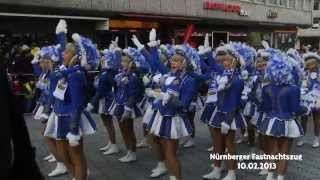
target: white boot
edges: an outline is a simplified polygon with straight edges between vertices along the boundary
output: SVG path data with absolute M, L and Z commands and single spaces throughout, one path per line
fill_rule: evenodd
M 165 163 L 163 162 L 165 161 L 159 161 L 157 164 L 156 168 L 152 169 L 151 172 L 153 172 L 160 168 L 166 167 Z
M 236 177 L 235 170 L 229 170 L 227 176 L 222 179 L 223 180 L 236 180 Z
M 255 154 L 259 153 L 258 152 L 257 148 L 255 147 L 250 147 L 250 155 Z
M 128 154 L 129 156 L 129 150 L 126 155 L 118 159 L 120 162 L 127 158 Z
M 107 151 L 103 152 L 104 155 L 109 155 L 119 153 L 120 151 L 117 145 L 118 144 L 111 144 Z
M 282 175 L 278 175 L 277 180 L 284 180 L 284 176 Z
M 212 146 L 207 149 L 205 150 L 208 152 L 212 152 L 214 149 L 214 147 Z
M 63 163 L 59 162 L 57 162 L 57 166 L 56 167 L 53 171 L 48 174 L 49 177 L 53 177 L 65 174 L 67 173 L 67 169 Z
M 181 145 L 185 144 L 188 139 L 187 138 L 189 137 L 183 137 L 179 139 L 179 145 Z
M 134 152 L 129 151 L 128 155 L 123 159 L 120 160 L 120 162 L 125 163 L 133 162 L 137 160 L 136 155 L 136 153 Z
M 167 169 L 164 162 L 158 162 L 158 164 L 156 168 L 152 170 L 152 174 L 149 176 L 152 178 L 160 177 L 160 176 L 165 174 L 167 171 Z
M 275 180 L 274 175 L 272 172 L 268 172 L 266 179 L 267 180 Z
M 314 139 L 312 147 L 314 148 L 318 148 L 320 146 L 319 141 L 319 136 L 315 136 Z
M 45 161 L 47 161 L 53 157 L 53 154 L 50 154 L 42 159 Z
M 150 146 L 147 141 L 147 138 L 145 137 L 141 140 L 142 141 L 135 146 L 138 148 L 145 148 Z
M 266 169 L 262 169 L 261 172 L 260 170 L 258 174 L 261 175 L 267 175 L 268 174 L 268 170 Z
M 98 149 L 101 151 L 105 151 L 109 149 L 111 145 L 111 144 L 110 140 L 107 145 L 101 148 Z
M 299 137 L 296 145 L 300 147 L 304 145 L 304 139 L 305 138 L 301 137 L 300 138 Z
M 202 176 L 202 178 L 210 180 L 215 179 L 220 179 L 221 177 L 221 168 L 219 167 L 214 167 L 212 171 L 211 172 L 207 174 Z
M 47 161 L 51 163 L 56 162 L 56 159 L 53 155 L 52 158 Z
M 193 140 L 193 138 L 191 138 L 187 140 L 183 146 L 184 148 L 188 148 L 196 146 L 195 145 L 195 144 Z
M 170 176 L 170 180 L 176 180 L 178 179 L 174 176 Z

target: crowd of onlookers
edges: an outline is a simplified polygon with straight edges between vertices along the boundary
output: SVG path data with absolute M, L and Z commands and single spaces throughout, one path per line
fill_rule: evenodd
M 5 37 L 0 37 L 0 67 L 6 69 L 11 86 L 12 93 L 14 94 L 16 98 L 15 100 L 20 107 L 18 108 L 24 112 L 31 112 L 36 104 L 35 100 L 37 95 L 37 92 L 35 86 L 36 77 L 33 74 L 33 70 L 31 62 L 33 59 L 32 50 L 37 47 L 47 44 L 50 41 L 44 40 L 36 39 L 28 37 Z

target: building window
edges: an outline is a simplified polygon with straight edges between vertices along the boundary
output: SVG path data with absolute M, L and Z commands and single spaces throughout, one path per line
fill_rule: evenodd
M 265 4 L 265 0 L 255 0 L 255 2 L 260 3 L 261 3 Z
M 306 10 L 311 10 L 311 0 L 304 0 L 304 4 L 305 2 L 304 7 L 303 9 Z
M 268 3 L 274 5 L 278 5 L 278 0 L 268 0 Z
M 304 0 L 298 0 L 297 3 L 297 9 L 303 9 Z
M 295 0 L 289 0 L 289 8 L 295 8 Z
M 314 0 L 314 10 L 320 10 L 319 6 L 320 4 L 320 0 Z
M 314 18 L 313 20 L 313 24 L 319 24 L 320 22 L 320 18 Z
M 280 0 L 280 6 L 288 7 L 287 6 L 287 0 Z

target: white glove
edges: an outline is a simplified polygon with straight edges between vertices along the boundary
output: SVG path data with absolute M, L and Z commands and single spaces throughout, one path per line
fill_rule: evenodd
M 147 88 L 146 87 L 145 92 L 148 97 L 154 97 L 154 94 L 152 89 L 151 88 Z
M 132 41 L 139 50 L 143 49 L 144 47 L 144 45 L 140 43 L 140 42 L 136 36 L 134 34 L 131 39 L 132 39 Z
M 67 24 L 65 20 L 63 19 L 61 19 L 57 25 L 56 30 L 56 34 L 58 34 L 62 32 L 67 33 Z
M 229 128 L 230 130 L 230 125 L 226 124 L 228 123 L 222 122 L 221 125 L 221 133 L 224 134 L 228 134 Z
M 79 135 L 73 135 L 72 133 L 68 133 L 67 136 L 68 141 L 70 146 L 73 147 L 78 146 L 80 143 L 79 142 L 81 138 L 81 136 Z
M 128 84 L 128 81 L 129 83 L 128 77 L 124 77 L 123 76 L 122 81 L 124 84 Z
M 224 76 L 217 78 L 218 90 L 219 91 L 223 90 L 225 88 L 228 81 L 228 77 Z
M 148 46 L 150 47 L 154 47 L 159 45 L 160 44 L 160 40 L 157 41 L 156 38 L 156 31 L 154 28 L 150 31 L 149 36 L 149 41 Z
M 149 34 L 149 42 L 156 41 L 156 31 L 153 27 Z
M 248 99 L 248 95 L 251 91 L 251 88 L 247 87 L 249 86 L 245 86 L 243 91 L 242 94 L 241 99 L 243 100 L 247 100 Z
M 111 43 L 116 49 L 118 47 L 118 43 L 119 37 L 117 36 L 114 41 L 111 41 Z
M 34 57 L 32 61 L 31 60 L 31 64 L 37 64 L 39 61 L 39 57 Z
M 145 86 L 147 86 L 151 81 L 149 77 L 145 75 L 144 77 L 143 75 L 143 79 L 142 79 Z
M 202 55 L 207 53 L 211 51 L 211 49 L 209 41 L 209 35 L 207 32 L 205 36 L 204 44 L 203 46 L 199 46 L 198 51 L 199 54 Z
M 161 74 L 158 74 L 152 77 L 154 78 L 152 79 L 154 83 L 155 82 L 157 84 L 161 83 L 160 82 L 160 80 L 162 76 Z
M 241 75 L 244 80 L 247 80 L 249 77 L 249 72 L 246 70 L 242 71 L 241 70 Z
M 88 103 L 86 109 L 86 111 L 91 112 L 94 108 L 94 106 L 90 103 Z
M 162 95 L 162 104 L 165 105 L 168 103 L 171 97 L 172 96 L 168 93 L 161 93 Z
M 310 77 L 312 80 L 316 79 L 318 75 L 317 74 L 316 72 L 312 72 L 310 75 Z
M 209 49 L 210 48 L 211 50 L 209 42 L 209 35 L 210 34 L 206 33 L 204 43 L 204 47 L 205 49 Z
M 118 38 L 119 40 L 118 35 L 113 42 L 112 40 L 109 46 L 109 49 L 112 53 L 113 52 L 118 49 L 119 49 L 118 44 Z

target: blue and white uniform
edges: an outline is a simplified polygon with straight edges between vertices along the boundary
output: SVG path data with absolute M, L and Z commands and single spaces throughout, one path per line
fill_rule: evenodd
M 270 136 L 279 137 L 283 137 L 296 138 L 301 136 L 304 134 L 303 130 L 300 125 L 296 120 L 296 116 L 302 115 L 305 109 L 300 105 L 300 88 L 295 85 L 275 85 L 271 84 L 264 87 L 262 93 L 262 109 L 266 114 L 264 119 L 258 128 L 261 133 Z
M 209 126 L 216 128 L 220 128 L 222 122 L 226 123 L 230 125 L 230 129 L 234 130 L 239 129 L 244 129 L 248 126 L 242 114 L 242 105 L 241 96 L 244 86 L 243 80 L 240 78 L 240 74 L 238 72 L 234 72 L 225 70 L 225 71 L 218 79 L 218 84 L 220 85 L 219 81 L 223 78 L 227 79 L 225 82 L 224 88 L 218 91 L 218 99 L 216 108 L 209 122 Z
M 141 81 L 136 75 L 137 74 L 133 73 L 121 72 L 115 76 L 116 87 L 115 92 L 115 105 L 111 110 L 111 114 L 113 114 L 119 121 L 123 119 L 123 114 L 127 113 L 128 117 L 133 118 L 133 119 L 141 117 L 142 115 L 141 109 L 139 108 L 138 103 L 140 102 L 143 92 L 143 85 Z
M 306 108 L 300 104 L 300 87 L 294 84 L 294 79 L 293 68 L 288 59 L 289 57 L 280 53 L 276 52 L 271 54 L 269 62 L 266 69 L 266 78 L 271 82 L 262 89 L 262 97 L 261 110 L 265 113 L 265 117 L 258 126 L 259 132 L 263 134 L 268 136 L 279 137 L 296 138 L 301 136 L 304 134 L 303 130 L 300 125 L 296 120 L 297 117 L 302 115 L 307 112 L 307 108 Z
M 92 106 L 97 104 L 98 102 L 99 104 L 98 113 L 101 114 L 106 114 L 106 115 L 110 114 L 110 110 L 111 110 L 114 103 L 114 92 L 113 92 L 115 84 L 114 79 L 114 77 L 116 73 L 114 70 L 110 69 L 103 69 L 102 71 L 97 77 L 96 92 L 92 99 L 91 99 L 90 103 Z
M 181 73 L 172 74 L 170 73 L 165 80 L 165 82 L 162 88 L 163 97 L 161 101 L 159 102 L 160 104 L 159 112 L 158 112 L 150 129 L 150 133 L 154 134 L 156 136 L 168 139 L 179 139 L 191 135 L 192 131 L 192 127 L 190 121 L 186 118 L 186 113 L 191 102 L 193 97 L 196 95 L 196 87 L 195 80 L 190 76 L 184 73 L 180 74 Z

